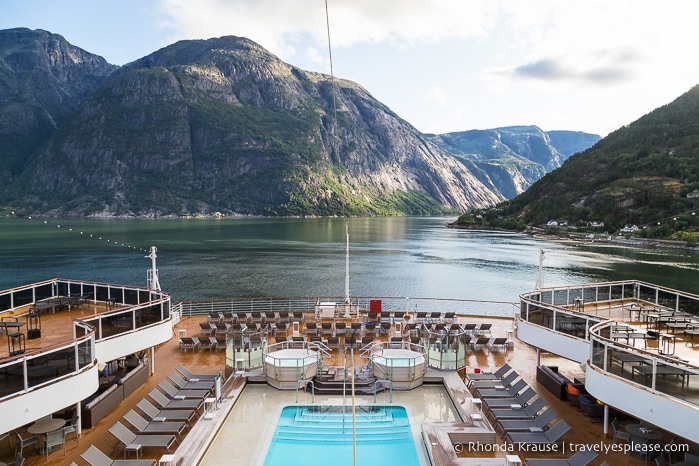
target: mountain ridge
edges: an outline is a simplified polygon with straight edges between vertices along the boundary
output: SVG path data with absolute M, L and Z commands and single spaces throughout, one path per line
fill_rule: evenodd
M 545 175 L 522 194 L 491 209 L 485 209 L 460 216 L 458 223 L 464 225 L 506 226 L 513 229 L 523 229 L 527 226 L 544 226 L 551 221 L 559 224 L 563 222 L 576 229 L 602 228 L 608 232 L 620 231 L 627 227 L 637 235 L 650 238 L 671 237 L 696 242 L 699 228 L 696 212 L 699 193 L 699 86 L 695 86 L 673 101 L 650 112 L 630 124 L 611 133 L 586 151 L 573 155 L 558 169 Z
M 205 40 L 179 41 L 119 68 L 66 42 L 60 35 L 20 28 L 0 32 L 0 57 L 30 55 L 45 72 L 25 93 L 34 101 L 46 101 L 38 112 L 45 112 L 56 99 L 42 98 L 44 90 L 58 89 L 66 97 L 42 131 L 27 123 L 22 130 L 31 144 L 15 145 L 2 156 L 10 168 L 0 172 L 5 188 L 0 201 L 28 213 L 62 216 L 154 216 L 222 213 L 228 215 L 403 215 L 450 214 L 498 203 L 525 186 L 538 172 L 535 164 L 512 171 L 512 164 L 530 164 L 518 156 L 508 163 L 489 161 L 487 165 L 464 155 L 448 153 L 376 99 L 357 83 L 303 70 L 282 61 L 249 39 L 229 36 Z M 12 63 L 0 61 L 0 78 L 17 80 Z M 9 147 L 12 137 L 0 135 L 0 147 Z M 35 108 L 24 102 L 15 105 L 25 112 Z

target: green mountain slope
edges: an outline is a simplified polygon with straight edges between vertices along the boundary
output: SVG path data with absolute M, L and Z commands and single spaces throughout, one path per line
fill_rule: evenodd
M 479 217 L 490 223 L 545 225 L 549 220 L 567 221 L 570 225 L 582 227 L 593 221 L 604 222 L 607 231 L 615 231 L 628 224 L 634 224 L 644 228 L 639 234 L 651 237 L 664 237 L 697 229 L 697 220 L 694 214 L 699 192 L 699 87 L 695 87 L 671 103 L 655 110 L 631 124 L 612 133 L 588 150 L 570 157 L 560 168 L 548 174 L 534 184 L 524 193 L 494 209 L 464 216 L 460 221 L 465 224 L 472 223 Z

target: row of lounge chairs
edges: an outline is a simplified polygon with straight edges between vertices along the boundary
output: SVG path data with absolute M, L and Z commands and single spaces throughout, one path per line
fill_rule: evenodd
M 558 417 L 558 413 L 552 408 L 548 406 L 545 400 L 537 395 L 536 391 L 507 364 L 492 373 L 468 374 L 467 386 L 474 397 L 480 398 L 482 409 L 496 429 L 503 437 L 505 441 L 518 445 L 535 444 L 539 445 L 561 443 L 563 435 L 571 429 L 570 425 Z
M 213 311 L 207 317 L 207 322 L 214 325 L 232 324 L 234 323 L 247 325 L 250 324 L 269 324 L 313 321 L 317 320 L 314 312 L 292 311 L 269 311 L 235 312 L 229 311 L 221 312 Z M 455 323 L 457 320 L 456 312 L 442 312 L 438 311 L 430 312 L 426 312 L 421 311 L 415 313 L 413 317 L 415 323 L 425 324 L 444 323 Z M 403 321 L 406 313 L 403 311 L 382 311 L 378 313 L 367 313 L 367 321 L 372 321 L 380 323 L 393 323 Z
M 226 349 L 226 336 L 221 337 L 181 337 L 179 340 L 179 349 L 183 351 L 200 351 L 207 349 L 210 351 L 216 351 Z
M 121 448 L 125 452 L 133 445 L 145 448 L 161 448 L 170 453 L 175 444 L 179 443 L 186 429 L 190 428 L 196 417 L 201 414 L 205 399 L 211 395 L 219 374 L 194 374 L 181 364 L 176 370 L 159 382 L 157 388 L 152 389 L 136 406 L 140 412 L 132 409 L 122 417 L 131 428 L 118 420 L 108 431 L 117 439 L 114 454 Z M 113 460 L 93 445 L 80 456 L 92 466 L 123 465 L 143 466 L 156 464 L 154 460 Z

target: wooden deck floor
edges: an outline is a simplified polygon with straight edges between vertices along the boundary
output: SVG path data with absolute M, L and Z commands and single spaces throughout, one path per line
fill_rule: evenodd
M 178 349 L 177 337 L 173 339 L 155 349 L 155 374 L 95 427 L 83 430 L 79 443 L 72 439 L 68 440 L 66 456 L 61 449 L 50 453 L 48 463 L 58 465 L 74 463 L 81 465 L 88 464 L 79 456 L 93 444 L 114 458 L 120 458 L 114 452 L 117 441 L 107 430 L 127 412 L 165 377 L 181 363 L 196 373 L 214 373 L 224 369 L 224 351 L 183 352 Z M 478 350 L 468 356 L 468 371 L 472 371 L 474 367 L 495 368 L 508 361 L 520 374 L 573 428 L 564 438 L 568 442 L 579 444 L 611 444 L 611 437 L 604 437 L 602 423 L 592 423 L 577 409 L 557 399 L 537 384 L 535 378 L 536 352 L 529 346 L 517 341 L 513 350 L 503 351 Z M 46 347 L 71 338 L 71 319 L 85 316 L 104 309 L 91 309 L 89 305 L 85 307 L 42 317 L 42 338 L 28 341 L 28 347 Z M 576 363 L 542 353 L 541 360 L 542 364 L 559 366 L 561 372 L 571 378 L 582 375 L 582 371 Z M 644 460 L 620 454 L 606 456 L 601 454 L 591 465 L 598 465 L 606 459 L 611 465 L 626 464 L 642 464 Z M 189 335 L 197 335 L 200 323 L 205 318 L 185 318 L 175 327 L 175 333 L 182 328 Z M 485 455 L 480 452 L 461 451 L 458 456 L 464 460 L 485 456 L 504 458 L 504 452 Z M 493 335 L 503 335 L 512 325 L 510 320 L 495 320 Z M 32 452 L 27 457 L 25 465 L 30 466 L 47 464 L 46 457 Z M 0 461 L 10 462 L 14 453 L 4 442 L 0 447 Z M 143 457 L 157 459 L 165 452 L 144 448 Z M 336 353 L 328 363 L 341 367 L 345 361 L 345 355 Z M 520 457 L 552 457 L 548 455 L 526 453 Z M 356 364 L 363 364 L 358 358 Z

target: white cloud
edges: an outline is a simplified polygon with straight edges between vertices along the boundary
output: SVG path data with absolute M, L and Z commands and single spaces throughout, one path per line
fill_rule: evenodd
M 424 95 L 424 100 L 425 100 L 431 103 L 435 103 L 439 106 L 445 106 L 449 101 L 447 93 L 444 89 L 437 85 L 430 87 Z
M 699 63 L 694 58 L 699 29 L 695 25 L 694 0 L 420 0 L 327 0 L 336 76 L 359 80 L 371 93 L 421 130 L 441 124 L 453 128 L 447 118 L 458 116 L 445 107 L 460 109 L 458 124 L 464 129 L 483 126 L 486 121 L 528 124 L 596 132 L 604 134 L 675 98 L 699 81 Z M 325 0 L 159 0 L 160 10 L 169 29 L 177 31 L 171 41 L 233 35 L 250 38 L 291 64 L 328 73 Z M 429 98 L 412 99 L 419 89 L 430 89 Z M 454 77 L 464 78 L 462 83 L 454 83 Z M 434 56 L 423 55 L 428 47 Z

